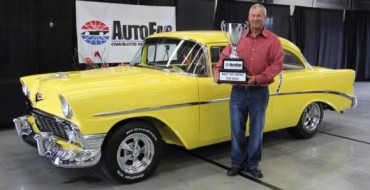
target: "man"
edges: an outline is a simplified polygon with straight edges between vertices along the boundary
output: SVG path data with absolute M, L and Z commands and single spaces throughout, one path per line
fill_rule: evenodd
M 230 99 L 231 138 L 231 167 L 228 171 L 227 176 L 235 176 L 245 169 L 254 177 L 259 178 L 263 177 L 262 171 L 258 169 L 259 163 L 261 161 L 263 132 L 265 119 L 265 114 L 269 97 L 268 85 L 274 81 L 274 77 L 282 71 L 283 61 L 283 50 L 277 36 L 270 31 L 264 28 L 267 12 L 265 7 L 260 4 L 254 4 L 250 9 L 248 18 L 250 25 L 249 29 L 245 31 L 237 46 L 237 53 L 239 57 L 244 60 L 244 66 L 247 71 L 247 84 L 232 84 L 232 89 Z M 220 59 L 214 70 L 214 80 L 218 83 L 219 75 L 219 71 L 222 67 L 223 59 L 229 56 L 231 52 L 231 46 L 229 45 L 222 51 Z M 245 136 L 246 124 L 249 115 L 250 120 L 249 133 L 249 142 L 247 143 Z

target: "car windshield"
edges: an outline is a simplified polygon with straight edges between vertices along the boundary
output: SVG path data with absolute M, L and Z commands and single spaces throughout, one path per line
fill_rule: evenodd
M 131 65 L 150 68 L 156 69 L 160 69 L 167 72 L 176 72 L 192 74 L 200 75 L 204 75 L 208 73 L 205 54 L 200 44 L 190 41 L 181 39 L 159 38 L 153 38 L 151 39 L 147 39 L 142 47 L 138 51 L 133 59 L 130 64 Z

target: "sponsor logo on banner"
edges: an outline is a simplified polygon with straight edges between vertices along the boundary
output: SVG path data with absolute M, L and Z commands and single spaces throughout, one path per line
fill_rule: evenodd
M 83 31 L 81 35 L 82 39 L 87 43 L 93 45 L 100 45 L 105 43 L 108 41 L 109 37 L 110 36 L 106 34 L 109 32 L 109 28 L 103 22 L 94 20 L 93 21 L 89 21 L 84 24 L 81 28 L 82 32 Z
M 83 57 L 94 57 L 94 52 L 100 52 L 105 61 L 109 63 L 115 63 L 130 62 L 139 48 L 143 45 L 144 39 L 150 35 L 156 33 L 174 31 L 176 30 L 176 20 L 175 7 L 149 6 L 106 3 L 82 1 L 76 1 L 76 23 L 78 39 L 78 44 L 79 62 L 84 63 Z

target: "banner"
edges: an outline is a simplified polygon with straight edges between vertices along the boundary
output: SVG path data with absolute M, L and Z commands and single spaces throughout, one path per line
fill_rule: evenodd
M 149 35 L 156 33 L 176 30 L 176 18 L 175 7 L 146 6 L 108 3 L 104 3 L 81 1 L 76 1 L 76 20 L 78 45 L 79 63 L 84 63 L 93 61 L 95 63 L 125 63 L 130 62 L 136 52 L 143 43 L 143 40 Z

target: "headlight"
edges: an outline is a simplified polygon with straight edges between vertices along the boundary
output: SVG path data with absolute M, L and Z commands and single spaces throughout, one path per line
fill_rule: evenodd
M 59 96 L 61 102 L 62 110 L 63 113 L 66 118 L 71 119 L 73 115 L 72 109 L 71 108 L 63 96 Z
M 22 84 L 22 90 L 25 96 L 28 97 L 29 97 L 29 90 L 26 85 Z

